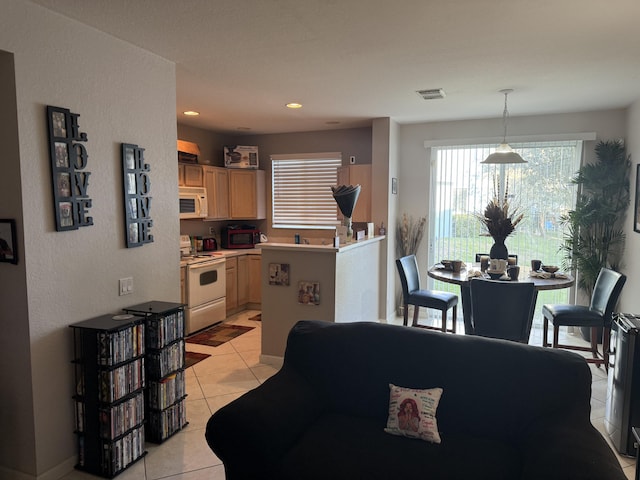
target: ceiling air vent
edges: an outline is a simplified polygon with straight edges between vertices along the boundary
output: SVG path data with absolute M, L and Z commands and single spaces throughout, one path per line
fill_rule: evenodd
M 424 100 L 441 99 L 447 96 L 442 88 L 432 89 L 418 90 L 416 93 L 421 96 Z

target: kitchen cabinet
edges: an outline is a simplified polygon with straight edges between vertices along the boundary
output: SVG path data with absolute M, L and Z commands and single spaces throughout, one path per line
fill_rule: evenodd
M 237 257 L 231 257 L 226 259 L 226 313 L 235 310 L 238 306 L 238 290 L 237 286 L 238 272 L 238 267 Z
M 229 173 L 227 169 L 218 167 L 202 166 L 204 186 L 207 191 L 208 215 L 207 220 L 216 220 L 229 218 Z
M 261 304 L 261 255 L 247 255 L 248 259 L 248 302 L 254 304 Z
M 247 304 L 249 300 L 249 282 L 248 259 L 247 260 L 248 255 L 242 255 L 237 257 L 238 262 L 237 269 L 237 289 L 238 307 L 243 306 Z
M 256 219 L 262 219 L 266 218 L 265 182 L 265 174 L 264 170 L 239 169 L 228 169 L 229 177 L 229 219 L 237 219 L 241 220 Z
M 203 170 L 202 166 L 198 165 L 186 164 L 179 164 L 179 173 L 178 180 L 179 186 L 198 187 L 203 187 Z
M 352 165 L 338 168 L 338 185 L 361 185 L 361 190 L 352 217 L 352 221 L 357 222 L 370 222 L 372 219 L 371 205 L 372 201 L 372 177 L 370 164 L 364 164 L 360 165 Z M 343 216 L 339 212 L 340 217 Z

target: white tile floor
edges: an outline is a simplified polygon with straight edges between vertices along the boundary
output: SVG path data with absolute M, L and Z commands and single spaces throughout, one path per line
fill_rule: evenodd
M 276 372 L 276 368 L 259 362 L 260 348 L 261 322 L 247 320 L 259 312 L 247 311 L 229 318 L 228 323 L 252 326 L 254 329 L 218 347 L 210 347 L 188 343 L 187 351 L 210 353 L 210 357 L 187 369 L 187 417 L 190 425 L 161 445 L 147 444 L 148 453 L 143 459 L 117 477 L 118 480 L 154 480 L 158 479 L 181 480 L 225 480 L 224 469 L 219 459 L 211 452 L 204 438 L 205 425 L 212 413 L 245 392 L 257 386 Z M 600 432 L 604 432 L 603 424 L 607 384 L 605 370 L 592 367 L 593 381 L 591 402 L 592 408 L 591 418 L 593 423 Z M 635 459 L 618 456 L 628 478 L 635 479 Z M 92 480 L 99 478 L 79 471 L 73 471 L 59 480 Z M 541 329 L 534 325 L 530 344 L 541 345 Z M 565 333 L 562 342 L 584 342 L 579 336 Z M 457 331 L 464 331 L 461 319 Z M 401 324 L 399 317 L 393 323 Z

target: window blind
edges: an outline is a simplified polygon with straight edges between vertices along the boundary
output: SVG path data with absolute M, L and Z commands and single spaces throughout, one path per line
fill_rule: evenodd
M 273 228 L 301 228 L 332 229 L 339 225 L 337 205 L 333 197 L 331 187 L 338 184 L 338 170 L 342 165 L 342 156 L 340 152 L 325 153 L 282 155 L 271 155 L 272 169 L 272 214 Z

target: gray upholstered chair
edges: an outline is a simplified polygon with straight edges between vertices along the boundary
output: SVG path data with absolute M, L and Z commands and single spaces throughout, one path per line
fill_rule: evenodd
M 421 289 L 420 275 L 415 255 L 409 255 L 396 260 L 396 263 L 400 278 L 402 287 L 404 311 L 404 326 L 408 325 L 408 306 L 413 304 L 414 310 L 412 326 L 449 332 L 456 333 L 456 327 L 458 296 L 452 293 L 441 291 Z M 440 328 L 418 324 L 418 316 L 420 307 L 435 309 L 442 312 L 442 322 Z M 452 326 L 449 330 L 447 327 L 447 312 L 452 307 Z
M 596 280 L 589 306 L 560 304 L 543 305 L 542 312 L 544 318 L 543 329 L 543 347 L 549 347 L 591 352 L 593 357 L 586 361 L 598 365 L 604 364 L 606 370 L 608 366 L 609 342 L 613 311 L 626 280 L 626 276 L 607 268 L 602 268 Z M 559 326 L 591 327 L 591 347 L 559 344 Z M 598 328 L 602 328 L 602 337 L 603 351 L 601 356 L 598 351 Z M 548 343 L 548 329 L 549 321 L 553 326 L 553 344 Z
M 472 331 L 466 333 L 475 335 L 508 340 L 524 343 L 528 343 L 531 329 L 534 309 L 537 296 L 533 282 L 498 281 L 475 278 L 470 281 L 471 315 Z

